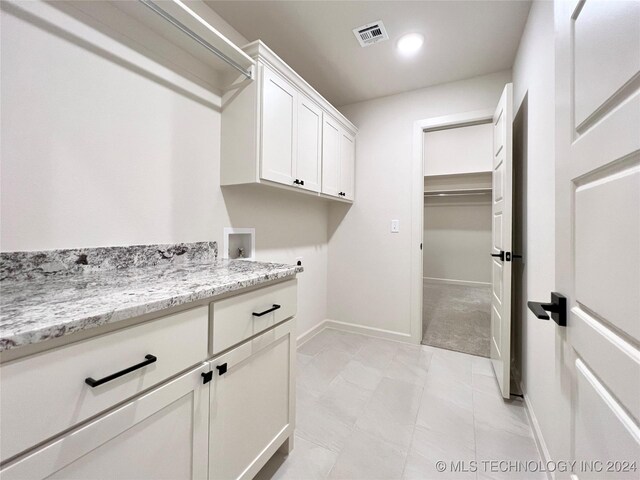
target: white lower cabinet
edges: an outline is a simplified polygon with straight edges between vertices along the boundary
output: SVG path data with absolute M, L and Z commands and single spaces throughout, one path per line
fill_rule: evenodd
M 232 480 L 253 478 L 279 447 L 291 449 L 295 416 L 294 360 L 295 356 L 294 317 L 296 310 L 296 281 L 288 280 L 180 313 L 4 364 L 0 368 L 2 380 L 2 416 L 9 416 L 2 425 L 3 445 L 10 453 L 4 457 L 0 473 L 0 480 L 27 479 L 187 479 Z M 129 369 L 114 373 L 119 369 L 143 358 L 149 359 Z M 208 340 L 217 354 L 211 358 L 207 353 Z M 217 333 L 222 343 L 214 341 Z
M 288 437 L 292 436 L 295 416 L 294 407 L 293 359 L 295 355 L 295 341 L 292 337 L 292 319 L 221 355 L 210 362 L 214 374 L 210 389 L 210 412 L 209 479 L 214 480 L 251 479 Z
M 87 479 L 91 478 L 114 479 L 202 479 L 207 477 L 208 449 L 209 385 L 203 385 L 202 373 L 208 372 L 208 365 L 202 365 L 151 391 L 47 445 L 3 469 L 0 476 L 3 480 L 52 478 L 57 479 Z

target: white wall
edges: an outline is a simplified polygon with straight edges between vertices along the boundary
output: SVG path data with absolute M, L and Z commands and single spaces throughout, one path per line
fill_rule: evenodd
M 326 318 L 328 207 L 324 201 L 274 190 L 220 188 L 220 99 L 215 92 L 203 90 L 202 85 L 191 82 L 188 72 L 173 71 L 50 7 L 45 16 L 55 27 L 2 7 L 1 94 L 2 113 L 1 178 L 1 249 L 6 251 L 217 240 L 221 249 L 224 226 L 256 227 L 257 260 L 293 263 L 297 257 L 304 257 L 305 272 L 299 276 L 298 332 L 303 332 Z M 215 26 L 238 42 L 245 40 L 214 14 Z
M 411 201 L 413 124 L 416 120 L 495 107 L 505 84 L 510 81 L 510 71 L 506 71 L 346 106 L 340 109 L 359 129 L 356 150 L 356 181 L 355 202 L 351 208 L 332 204 L 330 215 L 328 313 L 330 319 L 386 330 L 401 336 L 410 334 L 410 307 Z M 390 234 L 390 219 L 400 219 L 400 233 Z
M 526 204 L 524 283 L 526 291 L 522 295 L 524 299 L 546 301 L 554 289 L 555 277 L 555 246 L 554 242 L 555 192 L 554 182 L 555 162 L 555 132 L 554 23 L 552 2 L 541 1 L 533 3 L 513 69 L 514 89 L 514 108 L 516 112 L 527 94 L 527 170 L 525 175 L 528 197 Z M 555 367 L 562 362 L 557 347 L 561 341 L 557 336 L 555 323 L 537 320 L 523 302 L 522 307 L 522 364 L 520 368 L 525 391 L 532 405 L 545 441 L 554 459 L 565 458 L 560 456 L 563 431 L 559 426 L 564 423 L 558 410 L 563 394 L 558 376 L 560 369 Z
M 426 132 L 424 136 L 424 175 L 445 175 L 478 172 L 492 172 L 493 125 L 489 123 L 477 125 Z
M 425 198 L 424 209 L 423 260 L 423 277 L 452 281 L 491 283 L 491 260 L 489 256 L 491 249 L 491 208 L 490 197 L 475 197 Z

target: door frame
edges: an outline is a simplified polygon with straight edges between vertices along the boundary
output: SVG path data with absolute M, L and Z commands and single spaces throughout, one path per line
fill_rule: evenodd
M 411 341 L 416 344 L 420 344 L 423 336 L 422 327 L 423 292 L 423 250 L 419 247 L 423 243 L 424 225 L 423 227 L 424 191 L 424 131 L 448 128 L 455 128 L 493 122 L 494 108 L 484 109 L 423 119 L 415 121 L 413 127 L 413 147 L 411 192 L 411 226 L 410 285 L 410 331 Z

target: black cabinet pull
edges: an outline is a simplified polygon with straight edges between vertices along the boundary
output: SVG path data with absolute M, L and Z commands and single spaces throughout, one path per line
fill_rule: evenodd
M 215 367 L 218 371 L 218 375 L 220 376 L 224 375 L 227 371 L 227 364 L 226 362 L 222 364 Z
M 551 312 L 551 318 L 560 326 L 567 326 L 567 318 L 566 297 L 556 292 L 551 292 L 551 303 L 533 302 L 531 301 L 527 302 L 528 307 L 538 319 L 549 320 L 549 316 L 546 312 Z
M 256 317 L 260 317 L 281 308 L 281 305 L 273 304 L 274 305 L 270 308 L 264 311 L 259 313 L 253 312 L 252 315 Z
M 500 258 L 500 259 L 503 263 L 505 259 L 505 252 L 501 250 L 499 254 L 489 254 L 493 257 L 495 257 Z
M 156 362 L 158 358 L 153 355 L 149 354 L 145 356 L 146 360 L 142 362 L 110 375 L 102 378 L 103 379 L 96 380 L 91 377 L 86 378 L 85 381 L 86 384 L 93 388 L 103 384 L 127 374 L 144 367 Z
M 208 371 L 210 372 L 205 372 L 201 373 L 201 375 L 203 379 L 203 384 L 205 384 L 209 383 L 212 379 L 213 375 L 213 371 Z
M 300 180 L 300 185 L 304 185 L 304 180 Z
M 296 179 L 293 182 L 293 184 L 298 185 L 304 185 L 304 180 Z

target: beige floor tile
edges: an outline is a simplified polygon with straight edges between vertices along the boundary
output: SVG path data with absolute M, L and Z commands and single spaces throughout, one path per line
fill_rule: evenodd
M 475 458 L 475 449 L 472 443 L 467 445 L 460 441 L 455 432 L 449 432 L 445 434 L 417 426 L 415 429 L 411 446 L 403 474 L 403 478 L 408 479 L 475 479 L 475 473 L 472 469 Z M 444 469 L 438 469 L 439 462 L 444 462 Z
M 422 392 L 422 386 L 398 380 L 383 378 L 355 425 L 360 429 L 379 436 L 389 442 L 406 449 L 409 447 L 420 403 Z
M 374 367 L 358 358 L 353 357 L 340 373 L 339 376 L 362 389 L 372 391 L 376 389 L 384 375 L 384 371 L 382 369 Z
M 339 374 L 331 383 L 325 393 L 319 398 L 319 402 L 325 407 L 335 413 L 338 417 L 347 421 L 351 424 L 355 423 L 356 419 L 362 412 L 374 392 L 371 390 L 367 390 L 347 381 Z
M 504 400 L 499 393 L 487 393 L 476 389 L 473 394 L 474 416 L 476 426 L 488 426 L 501 429 L 506 431 L 520 435 L 531 435 L 531 428 L 528 421 L 524 402 L 517 400 Z
M 423 348 L 419 346 L 409 345 L 400 345 L 395 355 L 385 370 L 385 377 L 393 379 L 407 382 L 422 386 L 429 370 L 433 353 L 429 350 Z
M 256 476 L 255 480 L 322 480 L 327 477 L 337 458 L 338 454 L 332 451 L 308 441 L 296 435 L 293 451 L 289 455 L 285 455 L 281 453 L 276 453 Z
M 400 479 L 405 461 L 407 452 L 375 435 L 355 429 L 349 437 L 334 466 L 329 475 L 330 479 L 359 480 L 389 480 Z
M 458 444 L 467 448 L 474 449 L 475 445 L 474 420 L 473 411 L 447 399 L 428 391 L 425 388 L 422 399 L 416 422 L 417 426 L 439 435 L 445 436 L 452 439 Z
M 317 396 L 320 396 L 325 393 L 329 385 L 351 359 L 350 355 L 344 351 L 331 349 L 328 348 L 316 354 L 310 362 L 305 365 L 299 367 L 296 379 L 298 384 Z
M 388 341 L 374 338 L 370 338 L 367 344 L 365 345 L 354 355 L 354 359 L 359 361 L 373 368 L 380 369 L 384 369 L 388 367 L 401 345 L 397 342 Z
M 296 434 L 304 439 L 324 447 L 335 452 L 339 452 L 343 446 L 346 439 L 350 434 L 353 429 L 353 424 L 349 418 L 340 417 L 338 413 L 320 403 L 318 399 L 305 392 L 305 389 L 298 389 L 296 409 Z

